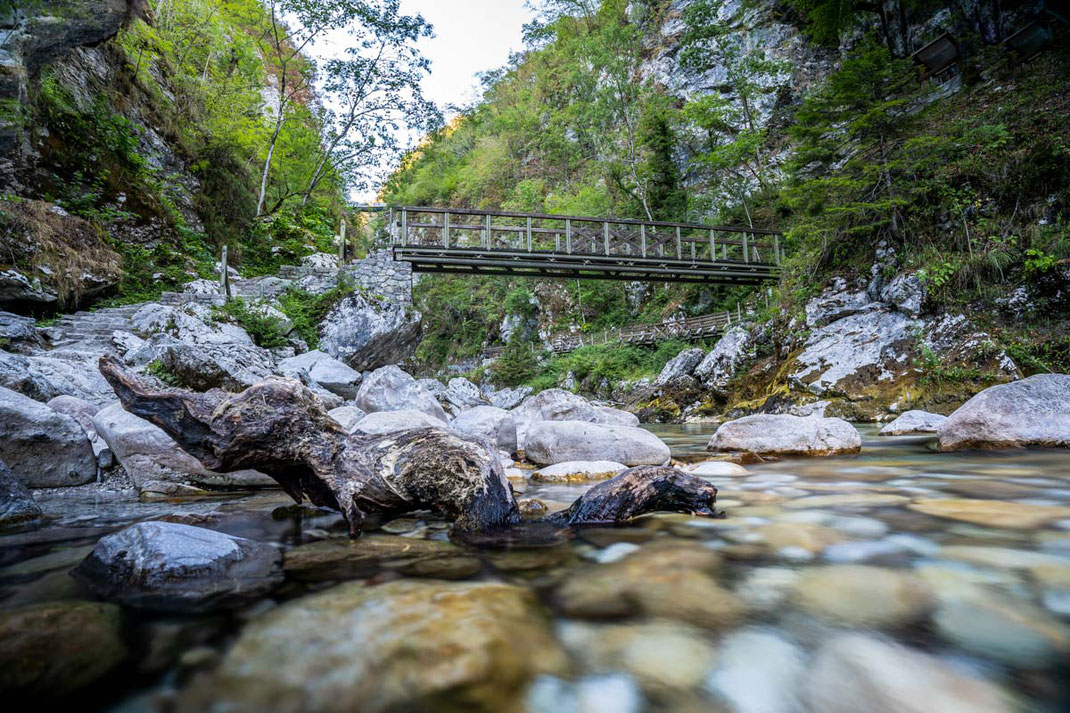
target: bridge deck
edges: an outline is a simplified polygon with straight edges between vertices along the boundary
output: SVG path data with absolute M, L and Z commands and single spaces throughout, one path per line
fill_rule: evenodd
M 413 207 L 393 208 L 390 220 L 394 258 L 411 263 L 415 272 L 649 281 L 719 284 L 754 284 L 778 278 L 782 258 L 781 235 L 775 231 L 754 228 L 542 214 Z

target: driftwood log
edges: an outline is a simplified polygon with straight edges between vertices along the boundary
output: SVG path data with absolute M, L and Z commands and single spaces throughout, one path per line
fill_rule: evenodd
M 307 497 L 313 504 L 338 509 L 347 521 L 352 536 L 360 535 L 366 515 L 389 516 L 427 509 L 451 518 L 458 533 L 484 533 L 521 523 L 517 502 L 494 449 L 480 440 L 445 429 L 424 428 L 383 435 L 347 434 L 328 414 L 310 390 L 293 379 L 268 379 L 235 394 L 217 390 L 199 393 L 175 389 L 156 389 L 141 380 L 112 355 L 100 359 L 99 370 L 112 386 L 126 410 L 160 427 L 209 469 L 224 472 L 254 468 L 274 478 L 297 503 Z M 645 466 L 633 468 L 590 489 L 566 510 L 544 518 L 554 525 L 619 524 L 648 512 L 663 511 L 715 516 L 716 488 L 696 477 L 668 467 Z

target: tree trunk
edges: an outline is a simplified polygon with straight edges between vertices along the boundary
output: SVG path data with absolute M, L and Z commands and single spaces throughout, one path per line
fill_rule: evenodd
M 341 510 L 354 537 L 360 534 L 366 515 L 396 515 L 419 510 L 436 511 L 454 520 L 453 534 L 490 533 L 520 524 L 519 508 L 495 450 L 479 439 L 438 428 L 424 428 L 382 435 L 347 434 L 326 412 L 318 398 L 296 380 L 270 378 L 234 395 L 216 389 L 205 393 L 153 389 L 135 376 L 115 356 L 104 356 L 98 366 L 128 411 L 160 427 L 208 469 L 225 472 L 254 468 L 274 478 L 297 503 L 307 496 L 312 503 Z M 619 523 L 652 511 L 671 511 L 714 516 L 717 489 L 694 476 L 666 467 L 636 467 L 594 487 L 567 510 L 546 519 L 556 525 Z

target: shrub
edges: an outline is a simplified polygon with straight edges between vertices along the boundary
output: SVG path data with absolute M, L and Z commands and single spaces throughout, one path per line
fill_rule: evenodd
M 281 322 L 278 318 L 261 312 L 241 298 L 235 298 L 226 302 L 223 306 L 214 308 L 213 315 L 214 320 L 232 322 L 242 327 L 249 335 L 257 346 L 264 348 L 273 348 L 287 345 L 286 335 Z

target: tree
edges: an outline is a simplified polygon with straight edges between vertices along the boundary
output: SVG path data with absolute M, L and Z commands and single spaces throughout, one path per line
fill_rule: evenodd
M 316 68 L 315 63 L 306 56 L 306 51 L 328 32 L 344 28 L 357 37 L 359 49 L 366 49 L 366 44 L 384 40 L 386 48 L 409 41 L 409 35 L 419 36 L 427 25 L 421 17 L 398 16 L 396 0 L 263 0 L 266 13 L 265 30 L 262 41 L 272 66 L 278 98 L 274 113 L 274 124 L 262 170 L 257 215 L 263 215 L 272 160 L 292 106 L 300 97 L 311 94 Z M 350 71 L 336 75 L 335 80 L 359 94 L 362 80 L 358 78 L 355 85 L 350 86 L 355 71 L 371 69 L 364 58 L 355 56 L 350 59 Z M 322 179 L 326 164 L 315 169 L 313 179 L 317 184 Z M 360 115 L 358 100 L 354 116 L 354 126 Z M 388 76 L 393 76 L 393 71 L 378 69 Z M 389 64 L 391 56 L 379 59 Z M 349 136 L 351 129 L 344 133 Z
M 684 107 L 683 116 L 707 135 L 707 146 L 694 160 L 714 174 L 726 174 L 731 180 L 725 181 L 746 209 L 746 195 L 752 187 L 766 188 L 768 183 L 766 149 L 768 134 L 759 114 L 759 105 L 763 98 L 775 90 L 787 68 L 786 63 L 768 58 L 760 47 L 746 45 L 745 35 L 720 20 L 724 10 L 723 0 L 699 0 L 686 7 L 684 18 L 687 28 L 681 42 L 681 63 L 696 75 L 714 71 L 723 76 L 723 83 L 715 92 L 692 100 Z
M 424 98 L 420 84 L 422 78 L 429 70 L 429 63 L 414 45 L 421 38 L 432 36 L 432 27 L 420 16 L 399 15 L 399 0 L 384 0 L 362 13 L 361 24 L 351 32 L 355 45 L 347 50 L 348 58 L 328 60 L 324 68 L 326 80 L 322 89 L 336 102 L 337 110 L 326 110 L 323 155 L 313 172 L 303 198 L 303 203 L 307 203 L 313 191 L 331 169 L 342 173 L 352 189 L 365 190 L 378 181 L 389 162 L 397 159 L 401 149 L 399 137 L 403 126 L 423 134 L 436 130 L 441 124 L 441 114 L 435 105 Z

